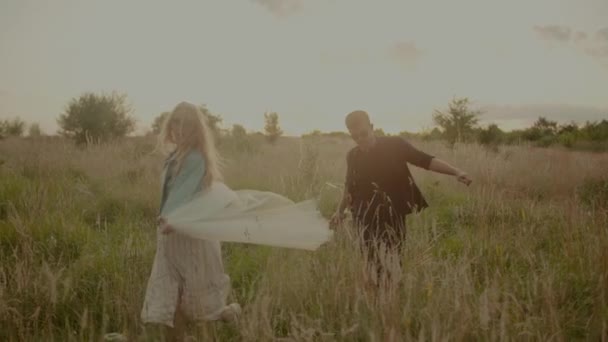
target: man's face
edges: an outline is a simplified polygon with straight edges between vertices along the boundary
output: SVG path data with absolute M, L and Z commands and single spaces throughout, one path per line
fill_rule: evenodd
M 356 122 L 352 124 L 348 127 L 349 132 L 352 138 L 357 144 L 360 147 L 364 149 L 370 148 L 374 141 L 373 132 L 373 126 L 370 122 L 359 121 L 361 122 Z

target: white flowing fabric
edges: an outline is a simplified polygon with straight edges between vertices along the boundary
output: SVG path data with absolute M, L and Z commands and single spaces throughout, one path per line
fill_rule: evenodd
M 331 239 L 333 232 L 329 229 L 327 220 L 322 217 L 316 207 L 315 201 L 309 200 L 296 203 L 291 200 L 276 193 L 252 190 L 232 190 L 222 183 L 216 182 L 191 201 L 168 214 L 166 218 L 168 223 L 174 228 L 176 232 L 196 239 L 255 244 L 306 250 L 315 250 L 324 243 Z

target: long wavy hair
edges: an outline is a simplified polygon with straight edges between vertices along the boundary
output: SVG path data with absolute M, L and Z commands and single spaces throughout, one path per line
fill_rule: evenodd
M 177 163 L 177 167 L 172 170 L 173 174 L 177 174 L 181 168 L 184 160 L 188 153 L 193 149 L 199 151 L 204 158 L 205 162 L 205 173 L 202 180 L 203 188 L 207 188 L 215 181 L 221 181 L 223 178 L 221 171 L 221 160 L 218 152 L 216 148 L 213 133 L 209 126 L 207 118 L 197 106 L 188 102 L 180 102 L 173 110 L 164 121 L 159 137 L 158 146 L 162 151 L 174 151 Z

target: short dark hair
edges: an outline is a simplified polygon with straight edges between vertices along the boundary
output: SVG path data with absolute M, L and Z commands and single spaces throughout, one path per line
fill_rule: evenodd
M 351 127 L 352 125 L 356 123 L 363 122 L 368 124 L 372 124 L 371 123 L 368 113 L 362 110 L 357 110 L 350 112 L 346 117 L 345 122 L 347 127 Z

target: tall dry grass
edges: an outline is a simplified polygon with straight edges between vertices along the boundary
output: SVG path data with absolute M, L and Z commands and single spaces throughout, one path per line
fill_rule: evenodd
M 233 298 L 244 305 L 244 314 L 236 327 L 213 322 L 190 327 L 188 334 L 201 340 L 388 341 L 421 340 L 608 340 L 608 188 L 605 173 L 608 168 L 608 155 L 510 147 L 495 153 L 473 145 L 449 149 L 438 143 L 415 142 L 418 147 L 468 171 L 475 181 L 469 189 L 449 178 L 413 168 L 414 175 L 432 207 L 420 214 L 409 218 L 407 246 L 402 256 L 404 265 L 396 280 L 376 293 L 368 288 L 364 263 L 355 246 L 353 232 L 341 229 L 335 240 L 314 253 L 255 246 L 224 244 L 226 264 L 234 286 Z M 134 341 L 162 340 L 161 330 L 140 324 L 139 314 L 155 248 L 154 218 L 158 209 L 160 157 L 149 154 L 154 142 L 136 138 L 119 144 L 78 149 L 66 141 L 52 139 L 40 140 L 0 140 L 0 341 L 66 341 L 101 340 L 106 333 L 119 332 Z M 345 171 L 345 154 L 352 142 L 335 139 L 316 140 L 282 139 L 275 147 L 258 142 L 244 153 L 228 144 L 224 145 L 226 183 L 234 188 L 252 188 L 280 192 L 295 200 L 316 197 L 325 216 L 336 208 Z

